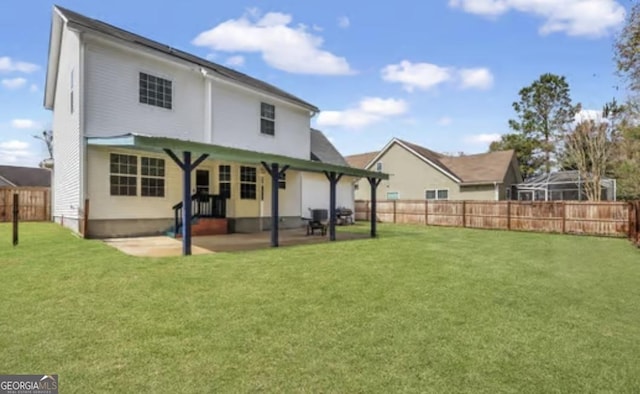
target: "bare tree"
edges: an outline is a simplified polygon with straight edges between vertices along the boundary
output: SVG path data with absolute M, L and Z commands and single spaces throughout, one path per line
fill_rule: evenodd
M 565 136 L 565 153 L 566 157 L 575 167 L 578 171 L 583 182 L 583 187 L 589 201 L 601 201 L 601 181 L 605 176 L 615 150 L 615 129 L 607 119 L 603 118 L 598 120 L 590 119 L 582 120 L 569 132 Z

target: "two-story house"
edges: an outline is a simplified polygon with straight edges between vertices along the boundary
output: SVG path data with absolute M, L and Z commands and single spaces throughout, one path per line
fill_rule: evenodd
M 362 176 L 376 176 L 366 171 L 351 168 L 321 132 L 310 128 L 311 118 L 319 112 L 317 107 L 263 81 L 102 22 L 56 6 L 53 10 L 44 105 L 53 112 L 54 152 L 53 197 L 53 219 L 78 232 L 81 220 L 86 213 L 88 233 L 93 237 L 127 236 L 162 233 L 172 226 L 179 217 L 206 212 L 226 219 L 231 232 L 252 232 L 277 227 L 298 227 L 311 209 L 331 209 L 331 205 L 354 208 L 353 181 Z M 84 213 L 85 200 L 90 200 L 90 209 Z

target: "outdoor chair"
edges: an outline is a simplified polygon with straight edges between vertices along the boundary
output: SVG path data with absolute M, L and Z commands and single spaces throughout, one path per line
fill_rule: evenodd
M 316 230 L 319 230 L 321 235 L 325 236 L 327 231 L 328 211 L 325 209 L 310 209 L 311 213 L 311 218 L 302 218 L 307 220 L 306 233 L 308 235 L 314 235 Z

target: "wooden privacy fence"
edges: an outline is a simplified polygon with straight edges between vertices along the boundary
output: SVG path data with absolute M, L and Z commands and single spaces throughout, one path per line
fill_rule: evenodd
M 638 242 L 638 213 L 640 209 L 640 203 L 616 202 L 579 202 L 569 201 L 547 202 L 499 201 L 418 201 L 395 200 L 391 201 L 378 201 L 377 206 L 377 220 L 383 222 L 476 228 L 539 232 L 548 232 L 618 237 L 628 237 Z M 355 220 L 369 220 L 371 209 L 370 202 L 360 200 L 355 203 Z
M 19 221 L 48 221 L 50 218 L 50 192 L 49 188 L 42 188 L 24 187 L 20 188 L 10 187 L 0 187 L 0 222 L 11 222 L 13 219 L 13 196 L 16 192 L 19 196 Z

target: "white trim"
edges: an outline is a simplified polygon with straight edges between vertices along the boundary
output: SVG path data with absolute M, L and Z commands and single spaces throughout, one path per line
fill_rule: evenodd
M 6 178 L 1 175 L 0 176 L 0 180 L 2 180 L 8 184 L 12 187 L 16 187 L 16 184 L 10 181 Z
M 206 75 L 203 74 L 205 86 L 204 91 L 205 98 L 204 101 L 204 137 L 203 141 L 206 143 L 212 143 L 212 139 L 213 127 L 212 123 L 213 121 L 212 108 L 213 104 L 212 93 L 213 93 L 212 84 L 211 80 L 206 79 Z
M 369 169 L 373 163 L 379 161 L 382 156 L 396 143 L 408 151 L 440 172 L 453 180 L 458 183 L 462 183 L 462 180 L 456 177 L 456 176 L 437 165 L 433 162 L 417 152 L 396 138 L 393 138 L 364 168 L 365 169 Z

